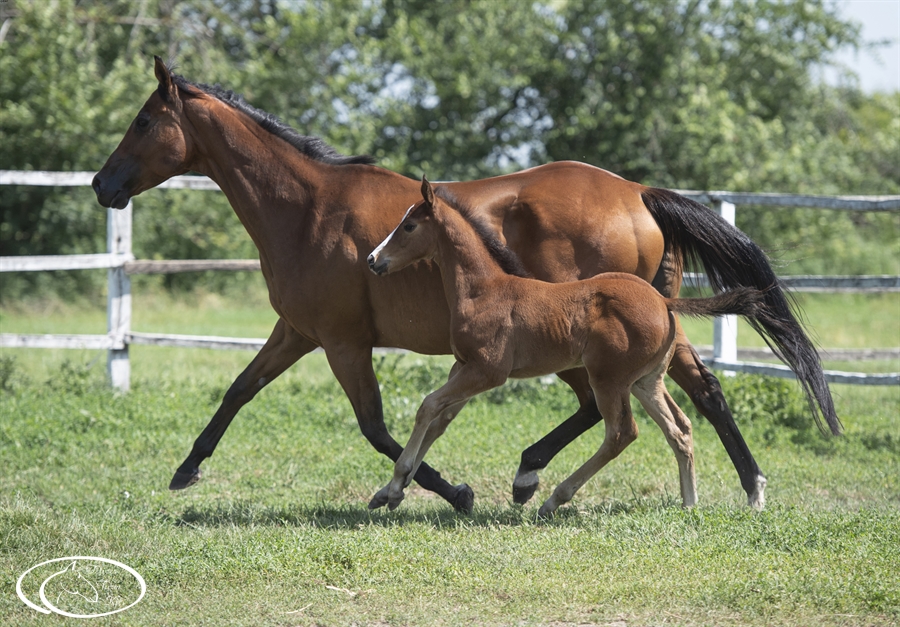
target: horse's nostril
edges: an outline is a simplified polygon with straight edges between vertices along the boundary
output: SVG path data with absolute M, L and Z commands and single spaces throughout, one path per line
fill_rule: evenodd
M 373 254 L 370 254 L 367 259 L 367 262 L 370 267 L 374 267 L 375 262 L 375 258 Z
M 96 194 L 100 193 L 102 189 L 102 184 L 99 175 L 95 175 L 92 181 L 92 187 Z

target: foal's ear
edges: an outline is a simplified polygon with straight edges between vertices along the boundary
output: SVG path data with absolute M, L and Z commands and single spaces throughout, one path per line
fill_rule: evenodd
M 159 82 L 159 86 L 158 90 L 160 95 L 165 101 L 170 102 L 176 97 L 176 87 L 172 79 L 171 72 L 159 56 L 154 55 L 154 69 L 156 77 Z
M 423 174 L 421 192 L 424 199 L 427 203 L 433 207 L 435 201 L 433 188 L 430 183 Z

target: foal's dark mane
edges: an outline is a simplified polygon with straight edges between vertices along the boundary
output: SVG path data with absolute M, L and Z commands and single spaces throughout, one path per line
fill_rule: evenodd
M 499 240 L 494 232 L 475 212 L 473 208 L 460 201 L 454 194 L 444 187 L 436 187 L 433 192 L 455 210 L 471 225 L 491 256 L 504 272 L 511 275 L 526 278 L 532 278 L 531 274 L 524 266 L 518 255 Z
M 286 141 L 304 155 L 317 161 L 332 165 L 361 164 L 374 164 L 374 158 L 368 155 L 350 156 L 342 155 L 319 138 L 303 135 L 283 122 L 274 115 L 258 109 L 247 103 L 242 96 L 217 84 L 212 86 L 200 83 L 194 83 L 177 74 L 171 73 L 171 77 L 176 86 L 189 97 L 202 93 L 210 95 L 249 116 L 264 129 Z M 161 87 L 159 92 L 165 101 L 167 96 Z

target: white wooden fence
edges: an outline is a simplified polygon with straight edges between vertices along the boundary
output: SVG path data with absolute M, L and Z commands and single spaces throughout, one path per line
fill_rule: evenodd
M 266 339 L 140 333 L 131 330 L 131 274 L 168 273 L 208 270 L 259 270 L 259 260 L 199 260 L 137 261 L 132 254 L 132 206 L 130 202 L 124 210 L 108 209 L 107 253 L 77 255 L 0 257 L 0 272 L 88 269 L 108 268 L 108 333 L 104 335 L 32 335 L 0 333 L 0 347 L 61 348 L 99 349 L 108 350 L 108 370 L 112 386 L 124 391 L 129 388 L 130 370 L 128 347 L 132 344 L 200 348 L 260 350 Z M 737 203 L 783 207 L 808 207 L 858 211 L 900 211 L 900 196 L 816 196 L 785 194 L 764 194 L 678 190 L 682 194 L 712 206 L 733 225 Z M 712 367 L 729 372 L 743 371 L 792 378 L 794 374 L 783 365 L 738 361 L 736 316 L 725 316 L 714 321 L 714 343 L 711 356 L 703 353 Z M 796 291 L 840 291 L 873 292 L 900 291 L 900 276 L 790 276 L 781 278 L 784 287 Z M 90 186 L 94 172 L 0 171 L 0 185 L 73 186 Z M 900 373 L 876 375 L 850 372 L 825 371 L 828 382 L 874 385 L 900 385 Z M 900 348 L 850 351 L 825 350 L 823 356 L 832 359 L 883 359 L 900 357 Z M 178 176 L 157 187 L 205 190 L 219 190 L 218 186 L 205 176 Z M 740 355 L 758 359 L 772 356 L 768 350 L 741 350 Z M 692 285 L 706 285 L 706 279 L 703 274 L 691 274 L 686 277 Z

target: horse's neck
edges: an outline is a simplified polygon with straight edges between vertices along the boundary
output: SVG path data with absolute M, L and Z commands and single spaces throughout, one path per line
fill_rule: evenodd
M 295 210 L 302 208 L 309 199 L 319 179 L 317 164 L 301 155 L 289 144 L 265 130 L 244 114 L 218 101 L 195 103 L 186 103 L 185 109 L 193 126 L 192 140 L 197 154 L 190 168 L 208 176 L 218 184 L 228 199 L 235 212 L 259 248 L 263 248 L 267 234 L 278 226 L 271 222 L 287 202 Z M 193 106 L 203 106 L 205 111 L 192 111 Z
M 438 259 L 445 291 L 451 310 L 459 310 L 463 301 L 470 301 L 485 293 L 499 281 L 509 277 L 491 257 L 484 244 L 472 226 L 456 211 L 444 208 L 439 218 L 442 229 L 438 241 Z

